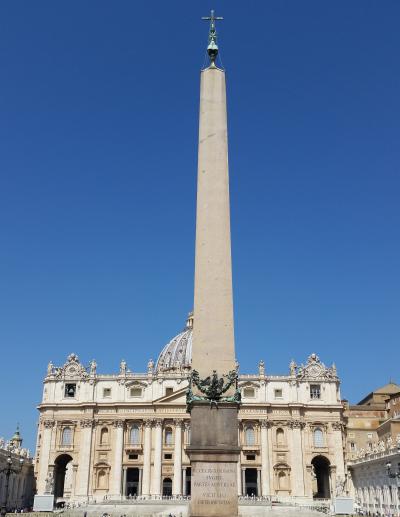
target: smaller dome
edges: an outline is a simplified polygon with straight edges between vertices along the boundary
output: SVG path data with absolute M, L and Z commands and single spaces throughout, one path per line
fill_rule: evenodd
M 155 370 L 158 372 L 174 371 L 184 369 L 191 369 L 192 353 L 192 344 L 193 322 L 193 313 L 189 313 L 186 323 L 186 328 L 168 343 L 165 346 L 158 357 Z

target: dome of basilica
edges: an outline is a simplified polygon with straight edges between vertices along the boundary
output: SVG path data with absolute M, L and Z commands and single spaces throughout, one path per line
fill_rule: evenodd
M 192 344 L 193 322 L 193 313 L 189 313 L 185 329 L 165 345 L 158 358 L 155 369 L 158 372 L 174 371 L 184 369 L 191 369 L 192 353 Z

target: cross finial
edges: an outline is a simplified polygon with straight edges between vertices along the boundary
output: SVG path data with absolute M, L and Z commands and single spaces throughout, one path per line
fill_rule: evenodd
M 201 18 L 204 20 L 210 21 L 210 25 L 207 51 L 211 62 L 210 67 L 216 67 L 215 63 L 217 56 L 218 52 L 217 35 L 215 22 L 223 19 L 223 17 L 216 17 L 214 14 L 214 10 L 211 10 L 210 16 Z

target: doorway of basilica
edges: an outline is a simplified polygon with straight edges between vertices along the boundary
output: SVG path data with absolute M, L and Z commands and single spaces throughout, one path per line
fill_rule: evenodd
M 62 454 L 56 458 L 55 462 L 54 475 L 54 496 L 56 500 L 60 498 L 68 499 L 71 495 L 72 487 L 72 457 L 67 454 Z
M 138 496 L 139 494 L 139 468 L 129 468 L 127 469 L 126 486 L 126 496 Z
M 162 495 L 165 496 L 172 496 L 172 479 L 170 478 L 166 478 L 163 480 L 162 489 Z
M 313 494 L 314 499 L 328 499 L 331 497 L 330 488 L 330 462 L 326 457 L 322 456 L 316 456 L 311 463 L 314 467 L 315 479 L 315 484 Z

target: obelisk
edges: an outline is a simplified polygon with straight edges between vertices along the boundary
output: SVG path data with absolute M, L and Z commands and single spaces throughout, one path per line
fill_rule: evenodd
M 192 356 L 192 377 L 188 399 L 188 403 L 191 414 L 191 443 L 188 451 L 191 461 L 192 475 L 190 515 L 194 517 L 235 517 L 238 511 L 237 492 L 238 432 L 238 405 L 235 366 L 230 221 L 228 153 L 226 94 L 225 72 L 215 65 L 218 49 L 215 23 L 217 19 L 211 10 L 211 16 L 203 19 L 210 20 L 209 44 L 207 49 L 210 61 L 209 66 L 201 72 L 196 230 L 194 309 Z M 222 386 L 229 388 L 222 394 Z

